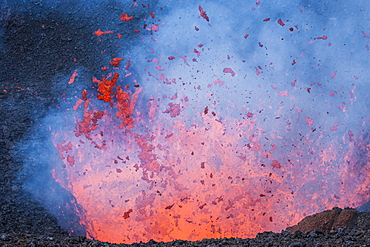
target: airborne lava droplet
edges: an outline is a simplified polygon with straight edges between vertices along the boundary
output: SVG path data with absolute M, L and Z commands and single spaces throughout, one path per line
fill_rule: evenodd
M 131 61 L 129 60 L 128 59 L 127 64 L 125 68 L 126 70 L 130 70 L 129 69 L 131 65 Z
M 187 56 L 180 56 L 183 60 L 186 65 L 190 66 L 188 62 L 187 61 Z
M 86 102 L 88 93 L 86 90 L 83 90 L 81 93 L 82 96 L 81 96 L 83 100 L 85 100 Z
M 278 22 L 281 26 L 285 26 L 285 23 L 280 19 L 279 18 Z
M 83 120 L 81 121 L 76 121 L 76 129 L 75 136 L 78 137 L 82 135 L 85 135 L 87 139 L 92 140 L 90 136 L 90 132 L 93 130 L 97 129 L 98 121 L 100 119 L 103 117 L 104 113 L 103 111 L 93 110 L 88 111 L 88 108 L 90 100 L 87 100 L 84 104 L 84 111 Z
M 76 111 L 83 102 L 84 104 L 84 100 L 80 99 L 78 99 L 75 105 L 76 106 L 73 106 L 74 111 Z
M 272 167 L 280 169 L 281 167 L 280 161 L 279 163 L 277 160 L 273 160 L 271 166 L 272 164 Z
M 69 156 L 68 154 L 67 159 L 67 161 L 70 165 L 72 168 L 75 164 L 75 160 L 73 156 Z
M 156 31 L 154 32 L 159 31 L 159 26 L 156 24 L 152 24 L 151 29 L 151 31 Z
M 111 80 L 106 79 L 108 78 L 103 77 L 102 80 L 99 80 L 95 78 L 93 78 L 93 82 L 98 84 L 98 91 L 100 94 L 99 93 L 97 97 L 99 100 L 103 100 L 105 102 L 110 102 L 112 106 L 113 102 L 112 101 L 113 89 L 115 86 L 119 76 L 120 75 L 116 72 Z M 112 63 L 115 64 L 116 60 Z M 120 59 L 118 62 L 119 63 Z
M 120 21 L 121 20 L 126 22 L 131 20 L 134 19 L 134 16 L 129 17 L 128 14 L 122 13 L 120 17 Z
M 121 123 L 119 126 L 120 129 L 125 129 L 123 128 L 129 129 L 133 127 L 134 123 L 132 116 L 137 99 L 140 93 L 143 89 L 144 88 L 140 88 L 135 91 L 136 92 L 131 95 L 128 91 L 124 91 L 121 86 L 118 86 L 117 89 L 116 94 L 117 104 L 117 108 L 116 117 L 123 121 Z
M 206 11 L 204 11 L 202 7 L 199 5 L 198 9 L 199 9 L 200 14 L 205 20 L 209 22 L 209 18 L 206 13 Z
M 235 72 L 230 68 L 224 68 L 223 71 L 225 73 L 229 73 L 232 74 L 230 75 L 234 77 L 235 76 Z
M 336 131 L 339 124 L 340 123 L 335 123 L 334 126 L 330 127 L 331 132 L 332 131 Z
M 65 145 L 65 141 L 63 141 L 63 142 L 56 145 L 57 148 L 59 152 L 59 156 L 61 159 L 65 159 L 65 158 L 62 153 L 65 152 L 67 153 L 72 150 L 72 144 L 73 143 L 69 142 Z
M 70 84 L 74 83 L 76 75 L 77 76 L 78 75 L 77 70 L 78 69 L 76 69 L 71 76 L 69 82 L 68 80 L 68 84 Z
M 102 29 L 99 29 L 93 33 L 95 34 L 95 35 L 99 37 L 104 34 L 112 34 L 115 32 L 111 31 L 104 31 L 104 32 L 100 30 Z
M 263 74 L 263 72 L 256 68 L 256 74 L 257 76 L 261 74 L 262 72 Z
M 312 126 L 314 122 L 310 117 L 305 117 L 306 123 L 308 126 L 312 127 Z
M 365 33 L 365 32 L 362 31 L 362 35 L 363 34 L 365 38 L 370 38 L 370 35 Z
M 201 169 L 205 169 L 205 162 L 201 162 Z
M 219 79 L 216 80 L 213 82 L 216 86 L 217 85 L 222 86 L 224 83 L 225 82 Z
M 130 213 L 134 211 L 131 209 L 130 209 L 126 212 L 124 212 L 123 218 L 126 219 L 130 217 Z
M 113 58 L 111 62 L 110 61 L 110 65 L 114 66 L 115 67 L 119 67 L 120 61 L 124 60 L 122 59 L 124 58 Z
M 348 135 L 350 138 L 351 141 L 352 139 L 352 138 L 354 135 L 352 131 L 350 130 L 348 131 Z
M 169 108 L 162 113 L 170 113 L 170 117 L 173 118 L 180 115 L 180 104 L 176 104 L 170 103 L 168 104 Z

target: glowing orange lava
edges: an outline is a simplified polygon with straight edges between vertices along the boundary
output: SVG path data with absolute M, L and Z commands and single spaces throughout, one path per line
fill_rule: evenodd
M 206 106 L 191 102 L 197 95 L 189 93 L 175 93 L 167 97 L 167 92 L 158 93 L 148 90 L 156 84 L 133 81 L 126 84 L 124 78 L 129 77 L 130 60 L 126 66 L 119 65 L 123 58 L 115 58 L 110 62 L 112 73 L 106 66 L 101 79 L 93 78 L 92 82 L 97 88 L 84 90 L 65 114 L 74 116 L 74 126 L 63 126 L 59 129 L 53 129 L 53 143 L 63 164 L 53 164 L 52 177 L 74 196 L 81 207 L 81 224 L 86 227 L 87 237 L 114 243 L 130 243 L 144 241 L 200 240 L 206 238 L 238 237 L 242 238 L 253 237 L 260 231 L 279 231 L 298 222 L 306 215 L 336 206 L 343 207 L 356 207 L 369 200 L 368 189 L 370 185 L 370 152 L 369 137 L 360 137 L 347 130 L 332 138 L 340 126 L 335 123 L 329 123 L 318 130 L 317 118 L 305 114 L 295 103 L 294 93 L 279 89 L 274 85 L 269 85 L 276 94 L 277 102 L 287 98 L 287 105 L 280 108 L 267 104 L 261 96 L 258 109 L 246 108 L 244 103 L 234 103 L 230 90 L 221 91 L 226 83 L 217 76 L 205 84 L 207 93 L 198 97 L 208 97 Z M 149 78 L 156 78 L 156 82 L 169 88 L 180 83 L 175 79 L 167 78 L 165 66 L 161 67 L 156 59 L 152 59 L 155 73 L 147 72 Z M 226 74 L 235 80 L 238 76 L 236 65 L 231 68 L 223 66 L 219 74 Z M 194 59 L 200 59 L 207 51 L 199 44 Z M 223 98 L 228 104 L 224 111 L 216 102 L 213 97 Z M 250 70 L 259 77 L 266 68 L 256 66 Z M 135 17 L 123 13 L 119 18 L 126 23 Z M 260 109 L 275 110 L 274 120 Z M 208 14 L 199 6 L 200 15 L 209 23 Z M 181 62 L 174 56 L 165 56 L 166 62 Z M 175 55 L 184 59 L 184 67 L 189 67 L 190 57 Z M 99 30 L 94 33 L 98 36 L 111 31 L 103 32 Z M 241 114 L 229 114 L 229 109 L 234 110 Z M 292 115 L 284 118 L 283 110 Z M 280 117 L 283 124 L 275 126 Z M 362 126 L 369 124 L 363 119 Z M 279 18 L 279 24 L 284 27 L 283 22 Z M 342 109 L 332 108 L 345 112 L 344 105 Z M 288 85 L 293 88 L 296 81 Z
M 177 239 L 196 240 L 207 238 L 238 237 L 253 237 L 256 233 L 267 230 L 280 230 L 299 221 L 305 215 L 322 208 L 357 205 L 362 202 L 362 194 L 370 180 L 366 174 L 359 179 L 353 179 L 370 167 L 369 162 L 359 169 L 349 164 L 355 157 L 353 152 L 357 145 L 349 140 L 344 143 L 352 147 L 342 155 L 337 149 L 342 145 L 333 140 L 311 163 L 301 157 L 310 150 L 304 147 L 311 141 L 308 134 L 304 142 L 295 142 L 296 154 L 288 154 L 284 161 L 273 154 L 282 146 L 272 144 L 270 150 L 262 148 L 265 130 L 256 127 L 257 117 L 249 112 L 248 118 L 238 120 L 227 116 L 215 116 L 206 111 L 199 116 L 200 122 L 188 128 L 181 116 L 157 112 L 155 104 L 148 104 L 142 112 L 134 109 L 139 95 L 145 89 L 139 88 L 132 93 L 126 88 L 110 86 L 104 87 L 99 86 L 97 99 L 107 102 L 105 111 L 94 110 L 93 99 L 83 99 L 83 118 L 77 122 L 75 131 L 54 133 L 54 142 L 65 165 L 54 172 L 55 179 L 73 194 L 85 211 L 82 224 L 86 226 L 89 237 L 115 243 L 128 243 L 151 240 L 168 241 Z M 334 166 L 325 165 L 339 157 L 345 158 Z M 284 137 L 271 135 L 271 141 L 281 143 Z M 146 121 L 145 129 L 138 125 Z M 353 193 L 346 193 L 349 187 Z

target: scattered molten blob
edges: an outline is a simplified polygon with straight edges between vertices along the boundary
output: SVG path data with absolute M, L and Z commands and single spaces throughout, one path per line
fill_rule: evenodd
M 121 20 L 126 22 L 131 20 L 134 19 L 134 16 L 128 16 L 128 14 L 124 13 L 122 13 L 120 17 L 120 21 Z
M 71 76 L 69 82 L 68 80 L 68 84 L 70 84 L 74 83 L 76 75 L 77 76 L 78 75 L 77 70 L 78 69 L 76 69 Z
M 95 35 L 99 37 L 104 34 L 112 34 L 115 32 L 111 31 L 101 31 L 101 29 L 99 29 L 93 33 L 95 34 Z
M 209 22 L 209 17 L 208 16 L 201 6 L 198 7 L 201 17 L 202 17 L 207 21 Z

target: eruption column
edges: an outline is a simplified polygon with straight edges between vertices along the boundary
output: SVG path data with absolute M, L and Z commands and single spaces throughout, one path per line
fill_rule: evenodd
M 66 119 L 63 125 L 52 125 L 50 140 L 58 151 L 57 160 L 51 166 L 55 180 L 73 195 L 81 208 L 81 224 L 85 226 L 89 237 L 108 242 L 170 241 L 175 239 L 198 240 L 205 238 L 250 237 L 261 231 L 279 231 L 297 222 L 306 215 L 334 207 L 359 206 L 370 199 L 369 192 L 370 145 L 368 131 L 370 122 L 367 96 L 369 74 L 366 70 L 368 63 L 362 59 L 368 40 L 358 23 L 365 22 L 360 3 L 349 7 L 354 14 L 350 14 L 335 3 L 328 4 L 331 10 L 323 11 L 324 4 L 309 6 L 279 1 L 272 6 L 264 1 L 239 4 L 232 2 L 226 6 L 217 1 L 196 3 L 179 1 L 178 3 L 163 3 L 163 7 L 153 8 L 141 24 L 145 28 L 128 30 L 140 36 L 143 42 L 124 52 L 124 58 L 114 58 L 102 71 L 102 79 L 93 78 L 94 89 L 90 88 L 70 98 L 75 108 L 62 107 L 57 116 Z M 135 2 L 132 13 L 125 12 L 113 21 L 127 23 L 135 20 L 135 8 L 149 8 Z M 102 32 L 102 26 L 93 36 L 108 35 L 117 38 L 113 31 Z M 343 27 L 354 31 L 349 40 L 341 34 Z

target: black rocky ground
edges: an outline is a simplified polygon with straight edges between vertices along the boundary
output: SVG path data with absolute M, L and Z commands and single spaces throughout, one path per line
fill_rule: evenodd
M 336 208 L 304 218 L 297 226 L 290 227 L 280 233 L 266 232 L 258 234 L 255 238 L 251 239 L 230 238 L 228 239 L 207 239 L 192 242 L 179 240 L 167 243 L 151 241 L 144 243 L 135 243 L 130 245 L 122 244 L 111 244 L 87 239 L 84 237 L 72 237 L 62 233 L 47 231 L 43 234 L 7 233 L 0 234 L 0 245 L 3 246 L 98 246 L 206 246 L 210 247 L 215 246 L 297 246 L 313 246 L 317 247 L 322 246 L 370 246 L 370 213 L 366 212 L 362 212 L 352 209 L 344 209 Z M 319 226 L 326 231 L 314 227 Z M 40 227 L 44 228 L 45 224 Z
M 75 64 L 88 69 L 93 73 L 106 64 L 106 58 L 99 52 L 105 49 L 107 54 L 115 54 L 115 45 L 95 39 L 92 33 L 99 27 L 106 30 L 110 29 L 110 24 L 105 17 L 115 14 L 119 16 L 121 10 L 117 6 L 114 1 L 102 1 L 102 6 L 94 6 L 94 10 L 86 6 L 75 4 L 71 1 L 61 1 L 60 9 L 54 9 L 46 5 L 43 0 L 24 3 L 21 8 L 10 1 L 0 1 L 0 146 L 0 246 L 118 246 L 87 239 L 83 237 L 70 237 L 57 223 L 57 219 L 51 214 L 32 196 L 23 190 L 23 182 L 27 175 L 23 168 L 23 156 L 14 151 L 14 146 L 29 135 L 37 120 L 42 117 L 58 104 L 58 99 L 64 94 L 64 89 L 55 82 L 70 75 Z M 254 239 L 212 239 L 195 242 L 179 241 L 168 243 L 157 243 L 153 241 L 145 244 L 136 244 L 132 246 L 370 246 L 370 222 L 368 214 L 364 213 L 361 217 L 362 225 L 358 224 L 351 228 L 345 229 L 341 228 L 325 233 L 320 230 L 314 230 L 306 234 L 298 232 L 292 234 L 286 231 L 280 234 L 274 233 L 261 233 Z M 121 30 L 124 39 L 132 39 Z M 138 24 L 132 21 L 130 31 Z M 80 13 L 84 13 L 86 17 L 81 17 Z M 38 166 L 29 169 L 40 169 Z M 149 13 L 140 13 L 144 16 Z
M 147 243 L 138 243 L 130 245 L 120 244 L 122 245 L 111 244 L 87 239 L 84 237 L 73 237 L 60 235 L 52 237 L 51 234 L 42 235 L 20 234 L 0 234 L 0 245 L 3 246 L 86 246 L 206 246 L 210 247 L 217 246 L 288 246 L 292 247 L 309 246 L 321 247 L 328 246 L 370 246 L 370 229 L 346 229 L 340 228 L 327 233 L 317 229 L 305 234 L 299 231 L 292 234 L 287 231 L 280 233 L 265 232 L 259 234 L 253 239 L 241 239 L 237 238 L 221 239 L 205 239 L 201 241 L 192 242 L 179 240 L 167 243 L 157 242 L 152 240 Z

